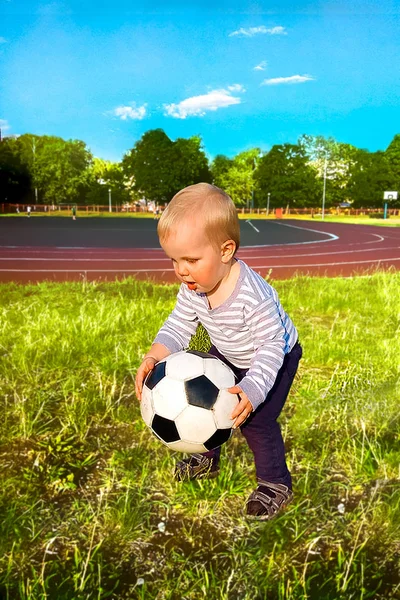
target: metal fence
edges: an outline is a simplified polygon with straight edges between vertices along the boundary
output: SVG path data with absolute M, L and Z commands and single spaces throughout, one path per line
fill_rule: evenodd
M 58 216 L 58 214 L 71 213 L 73 208 L 82 215 L 89 214 L 98 214 L 109 213 L 110 209 L 109 205 L 78 205 L 74 203 L 57 205 L 29 204 L 21 204 L 1 203 L 0 208 L 1 214 L 37 214 Z M 321 208 L 295 208 L 287 207 L 267 210 L 266 208 L 256 208 L 252 209 L 244 208 L 237 208 L 239 214 L 252 214 L 281 217 L 281 216 L 300 215 L 308 215 L 313 217 L 321 214 Z M 360 208 L 356 209 L 350 208 L 336 207 L 325 209 L 325 214 L 340 215 L 350 215 L 354 216 L 363 215 L 381 215 L 383 212 L 383 208 Z M 144 206 L 135 206 L 114 205 L 110 208 L 112 213 L 137 213 L 148 214 L 148 216 L 154 216 L 155 212 Z M 387 214 L 394 216 L 400 215 L 400 208 L 389 208 Z M 162 211 L 165 207 L 160 205 L 159 209 Z

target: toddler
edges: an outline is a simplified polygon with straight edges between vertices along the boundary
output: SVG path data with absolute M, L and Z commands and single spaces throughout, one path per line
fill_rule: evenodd
M 207 329 L 212 345 L 209 352 L 224 361 L 235 373 L 237 384 L 228 390 L 241 398 L 232 415 L 235 428 L 239 427 L 254 455 L 257 483 L 246 504 L 246 513 L 251 519 L 268 520 L 276 516 L 292 499 L 292 481 L 286 464 L 284 445 L 279 425 L 277 421 L 294 379 L 302 353 L 296 329 L 280 303 L 277 293 L 261 276 L 236 257 L 240 241 L 239 222 L 236 209 L 231 199 L 223 190 L 204 182 L 184 188 L 176 194 L 162 214 L 158 224 L 158 234 L 162 248 L 172 261 L 176 275 L 181 283 L 175 308 L 162 326 L 138 370 L 136 378 L 136 393 L 140 401 L 144 379 L 156 363 L 170 354 L 186 348 L 199 323 Z M 203 454 L 195 454 L 177 464 L 174 476 L 180 481 L 218 476 L 219 470 L 220 448 Z

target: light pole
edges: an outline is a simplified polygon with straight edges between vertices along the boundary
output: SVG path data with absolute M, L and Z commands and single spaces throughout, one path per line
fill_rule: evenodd
M 109 211 L 111 214 L 112 210 L 111 197 L 111 188 L 108 189 L 109 197 Z
M 266 215 L 269 215 L 270 197 L 271 194 L 268 191 L 267 198 L 267 206 Z
M 326 185 L 327 165 L 327 159 L 325 155 L 324 171 L 323 188 L 322 207 L 322 220 L 324 219 L 325 213 L 325 207 L 326 189 Z
M 36 178 L 36 141 L 34 137 L 31 141 L 32 142 L 33 162 L 33 166 L 34 178 Z M 35 186 L 34 190 L 35 196 L 35 204 L 37 204 L 38 200 L 38 190 L 35 181 Z
M 255 156 L 253 159 L 253 166 L 251 176 L 252 183 L 251 196 L 251 206 L 253 211 L 254 209 L 254 204 L 255 192 L 254 187 L 255 189 L 254 175 L 255 169 L 256 171 L 257 163 Z

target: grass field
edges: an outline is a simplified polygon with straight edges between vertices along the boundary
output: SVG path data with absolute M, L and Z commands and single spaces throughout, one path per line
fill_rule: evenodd
M 299 329 L 304 355 L 298 378 L 281 420 L 294 482 L 295 500 L 278 520 L 263 524 L 248 523 L 242 516 L 243 505 L 254 484 L 254 465 L 245 441 L 238 431 L 223 450 L 221 477 L 214 480 L 180 485 L 171 478 L 175 457 L 152 436 L 142 421 L 133 389 L 134 372 L 161 324 L 173 306 L 177 286 L 159 286 L 132 281 L 104 284 L 39 284 L 34 286 L 0 285 L 0 396 L 3 404 L 0 431 L 0 597 L 6 599 L 92 600 L 96 599 L 193 600 L 272 600 L 295 599 L 336 600 L 393 600 L 400 595 L 400 446 L 399 442 L 400 352 L 400 273 L 393 272 L 352 279 L 301 278 L 276 282 L 282 301 Z M 205 333 L 200 331 L 192 344 L 201 349 L 208 348 Z
M 284 219 L 309 220 L 313 220 L 316 222 L 331 222 L 370 225 L 375 225 L 389 227 L 400 227 L 400 216 L 391 216 L 387 219 L 377 218 L 372 218 L 367 215 L 361 215 L 355 216 L 347 215 L 325 214 L 323 221 L 320 214 L 315 214 L 313 218 L 311 214 L 303 215 L 288 214 L 283 216 Z M 151 213 L 130 213 L 122 212 L 118 213 L 100 212 L 92 212 L 78 211 L 77 218 L 90 218 L 94 217 L 111 218 L 151 218 Z M 71 211 L 62 210 L 64 211 L 48 212 L 32 213 L 32 218 L 43 217 L 66 217 L 71 218 Z M 246 219 L 254 220 L 263 219 L 269 219 L 273 220 L 276 218 L 274 212 L 267 216 L 264 214 L 253 213 L 247 214 L 239 213 L 239 219 Z M 26 214 L 4 213 L 0 217 L 8 217 L 27 218 Z

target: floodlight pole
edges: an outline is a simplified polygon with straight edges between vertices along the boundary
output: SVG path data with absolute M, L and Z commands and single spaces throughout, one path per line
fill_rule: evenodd
M 325 207 L 326 189 L 326 185 L 327 165 L 327 159 L 325 156 L 324 170 L 323 189 L 322 208 L 322 220 L 324 219 L 325 213 Z
M 36 161 L 36 142 L 35 137 L 32 141 L 31 139 L 32 144 L 33 160 L 33 169 L 35 177 L 36 179 L 36 167 L 35 169 Z M 38 190 L 36 184 L 34 189 L 35 199 L 35 204 L 39 203 L 38 202 Z
M 108 189 L 109 195 L 109 211 L 111 214 L 112 210 L 111 197 L 111 188 Z
M 254 157 L 253 161 L 252 180 L 252 192 L 251 190 L 252 198 L 251 203 L 253 212 L 254 210 L 254 172 L 256 168 L 256 160 Z

